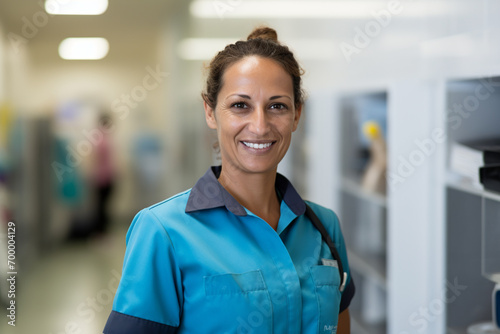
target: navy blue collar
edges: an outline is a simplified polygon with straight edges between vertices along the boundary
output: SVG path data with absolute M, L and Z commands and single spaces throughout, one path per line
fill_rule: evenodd
M 207 170 L 204 176 L 200 178 L 192 189 L 186 207 L 185 212 L 191 212 L 225 206 L 230 211 L 234 214 L 239 216 L 243 216 L 247 215 L 246 211 L 242 205 L 218 182 L 218 178 L 222 169 L 222 166 L 213 166 Z M 305 214 L 305 203 L 297 192 L 287 178 L 277 172 L 275 187 L 289 208 L 298 216 Z

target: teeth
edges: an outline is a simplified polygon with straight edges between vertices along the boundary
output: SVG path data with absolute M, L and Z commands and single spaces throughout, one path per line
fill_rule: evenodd
M 260 144 L 247 142 L 243 142 L 245 146 L 256 149 L 262 149 L 270 147 L 272 145 L 271 141 L 270 143 Z

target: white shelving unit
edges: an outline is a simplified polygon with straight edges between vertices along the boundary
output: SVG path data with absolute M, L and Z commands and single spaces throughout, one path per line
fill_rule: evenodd
M 446 322 L 448 330 L 466 334 L 467 327 L 473 324 L 491 320 L 491 294 L 494 283 L 488 279 L 495 275 L 494 271 L 485 276 L 485 269 L 483 265 L 485 240 L 489 238 L 494 238 L 496 245 L 500 239 L 500 215 L 489 213 L 500 207 L 500 194 L 482 189 L 465 178 L 454 175 L 450 171 L 446 181 L 446 276 L 448 281 L 458 280 L 463 289 L 454 302 L 447 305 Z M 500 136 L 499 126 L 500 122 L 500 92 L 493 91 L 489 91 L 485 85 L 486 78 L 449 81 L 446 86 L 447 104 L 447 110 L 459 111 L 453 114 L 454 119 L 447 124 L 448 147 L 454 143 L 462 143 L 467 141 L 487 139 Z M 500 259 L 500 253 L 493 255 L 492 260 Z M 492 83 L 498 82 L 499 78 L 491 78 Z M 485 226 L 492 227 L 491 231 L 486 231 Z M 500 267 L 494 268 L 500 273 Z
M 432 321 L 422 322 L 421 309 L 444 297 L 445 275 L 445 223 L 445 169 L 445 145 L 437 145 L 432 155 L 401 182 L 394 184 L 389 174 L 387 194 L 371 193 L 362 189 L 360 185 L 361 168 L 354 159 L 359 156 L 354 147 L 359 147 L 359 129 L 352 117 L 356 111 L 352 109 L 352 99 L 377 98 L 385 100 L 387 117 L 388 172 L 397 173 L 401 157 L 407 157 L 416 149 L 415 138 L 422 139 L 431 137 L 433 129 L 445 126 L 437 112 L 444 110 L 445 86 L 442 82 L 420 82 L 416 80 L 386 87 L 378 87 L 356 91 L 316 94 L 310 97 L 308 141 L 311 147 L 309 173 L 309 198 L 334 209 L 340 216 L 344 235 L 348 247 L 350 266 L 356 286 L 356 295 L 350 307 L 352 318 L 352 333 L 392 333 L 396 334 L 431 333 L 445 333 L 446 324 L 444 315 L 434 316 Z
M 352 178 L 347 178 L 342 179 L 342 184 L 341 186 L 343 191 L 352 195 L 376 204 L 380 206 L 386 206 L 387 204 L 386 195 L 375 192 L 371 192 L 364 189 L 360 186 L 359 180 L 357 181 Z
M 362 173 L 368 162 L 368 142 L 363 140 L 361 133 L 361 126 L 365 121 L 375 119 L 385 130 L 387 113 L 386 106 L 387 96 L 385 92 L 369 92 L 360 94 L 347 95 L 340 98 L 339 102 L 341 145 L 344 149 L 340 153 L 341 169 L 341 180 L 337 189 L 339 193 L 339 205 L 337 211 L 343 224 L 343 231 L 348 249 L 348 254 L 351 273 L 357 288 L 357 296 L 350 308 L 353 321 L 353 333 L 386 333 L 387 323 L 387 268 L 386 247 L 387 199 L 384 193 L 366 190 L 361 185 Z

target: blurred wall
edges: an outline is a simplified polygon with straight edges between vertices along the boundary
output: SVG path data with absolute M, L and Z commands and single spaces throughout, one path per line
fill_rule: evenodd
M 0 101 L 3 101 L 5 98 L 5 44 L 3 27 L 1 21 L 0 22 Z

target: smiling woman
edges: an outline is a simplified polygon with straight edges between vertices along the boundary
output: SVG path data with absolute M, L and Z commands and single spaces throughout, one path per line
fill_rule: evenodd
M 267 172 L 272 178 L 276 171 L 277 166 L 289 148 L 292 133 L 297 127 L 301 112 L 301 104 L 296 109 L 293 100 L 293 87 L 290 75 L 275 61 L 257 56 L 249 56 L 233 64 L 227 68 L 223 77 L 224 84 L 217 97 L 220 103 L 214 108 L 205 101 L 205 109 L 207 122 L 210 127 L 217 130 L 223 168 L 218 181 L 230 188 L 231 180 L 239 180 L 243 177 L 259 176 Z M 238 200 L 245 202 L 248 197 L 244 196 Z M 247 208 L 253 207 L 252 203 L 245 203 Z M 276 229 L 277 220 L 271 224 Z
M 302 71 L 290 50 L 278 42 L 276 31 L 263 26 L 251 33 L 247 41 L 238 41 L 217 54 L 210 64 L 206 90 L 202 94 L 207 125 L 217 131 L 222 165 L 211 167 L 193 188 L 141 211 L 135 218 L 129 230 L 122 277 L 105 333 L 311 333 L 350 333 L 348 306 L 354 294 L 354 284 L 350 276 L 346 250 L 338 219 L 333 211 L 313 203 L 304 201 L 285 177 L 277 173 L 277 167 L 289 148 L 292 135 L 299 123 L 303 102 L 301 83 Z

